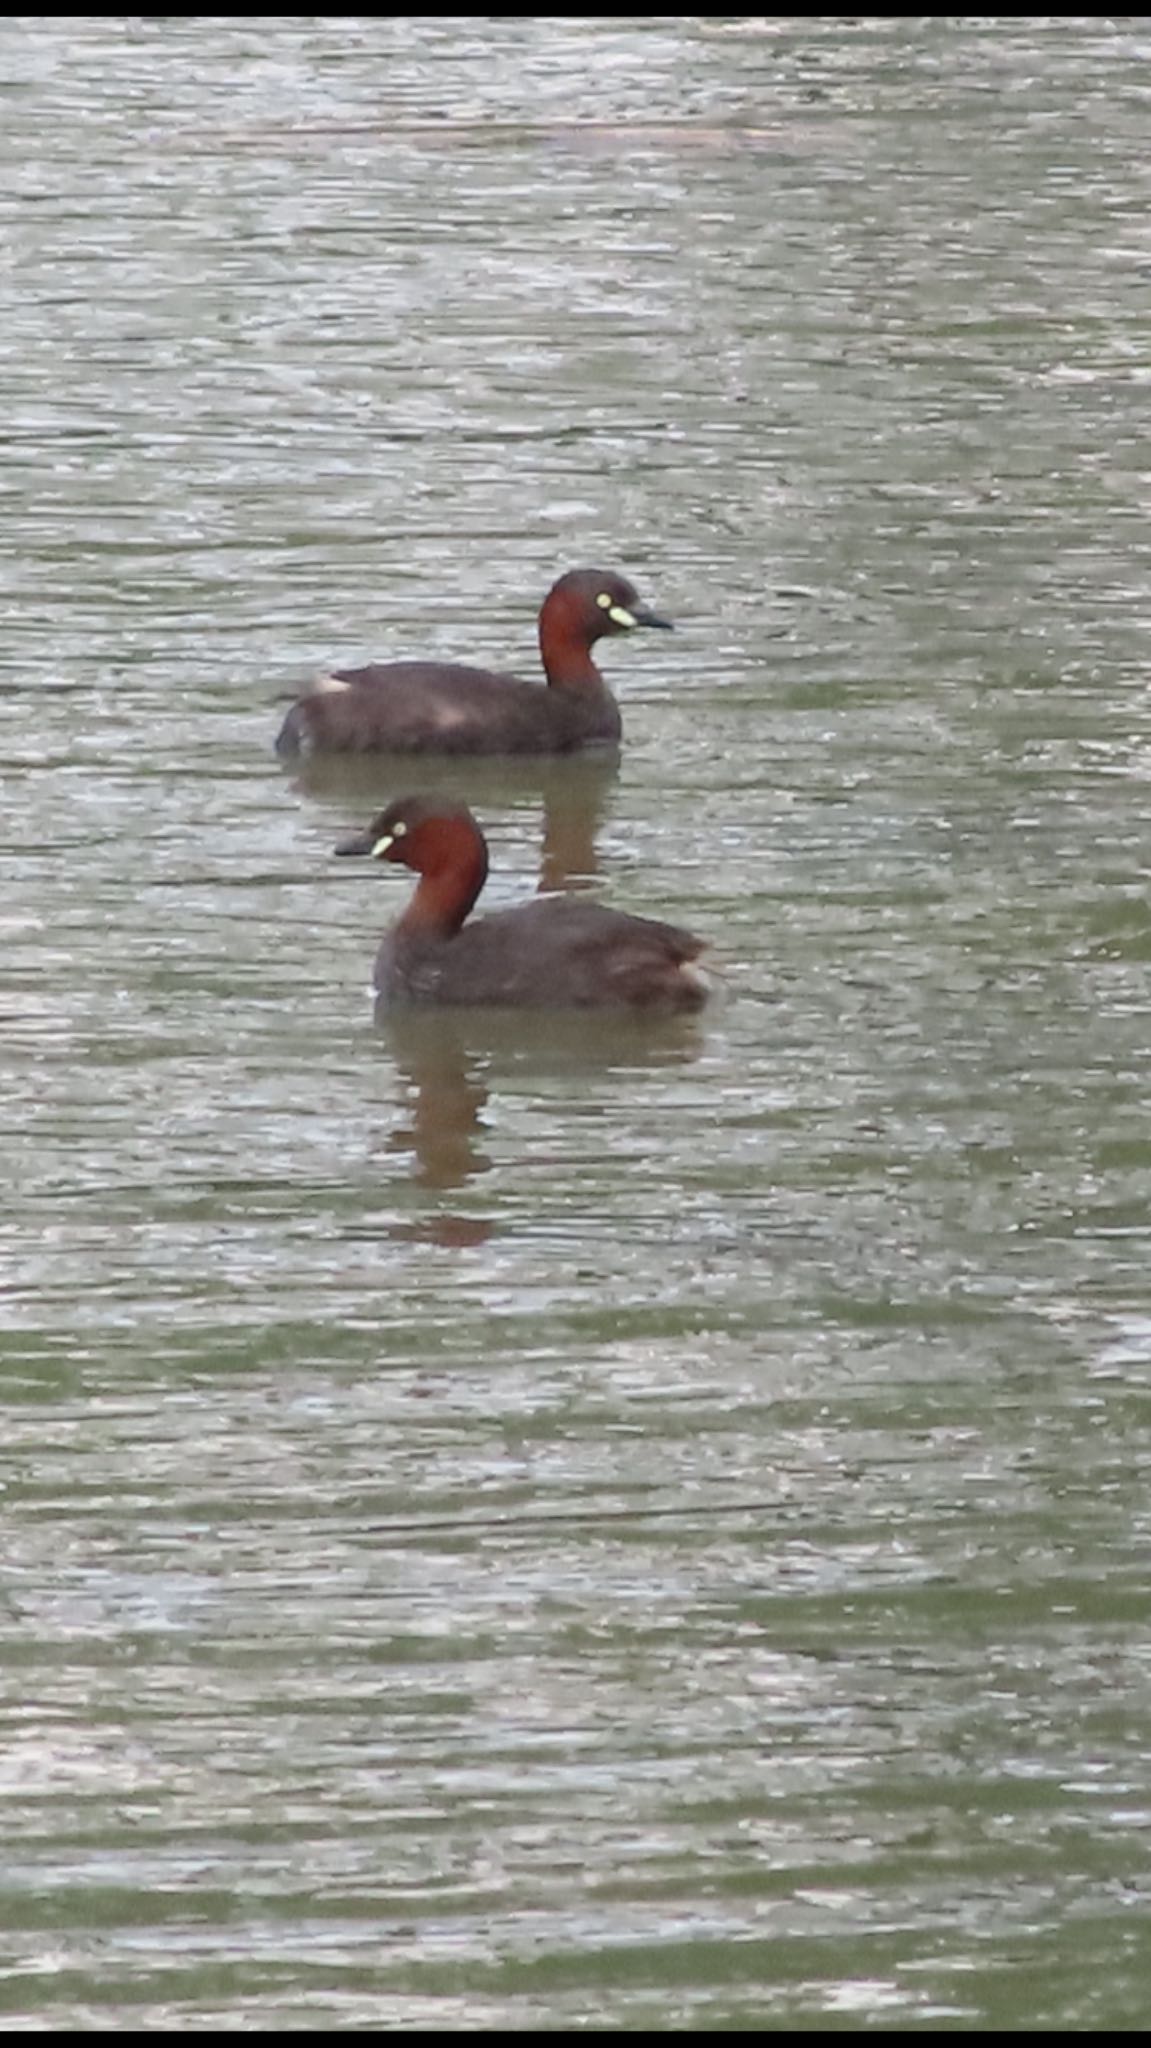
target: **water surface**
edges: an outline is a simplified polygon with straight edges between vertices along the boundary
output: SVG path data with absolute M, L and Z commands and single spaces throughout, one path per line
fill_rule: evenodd
M 0 31 L 3 851 L 5 1552 L 0 1771 L 6 1795 L 0 2001 L 9 2029 L 1138 2029 L 1148 2021 L 1148 1055 L 1147 30 L 1141 20 L 292 19 L 16 17 Z M 692 925 L 712 938 L 726 996 L 690 1026 L 378 1022 L 368 992 L 373 952 L 407 877 L 349 874 L 331 848 L 398 788 L 394 763 L 296 774 L 271 753 L 284 690 L 331 662 L 425 652 L 534 669 L 534 611 L 555 573 L 582 561 L 622 568 L 678 629 L 606 652 L 626 723 L 619 769 L 452 766 L 436 776 L 475 804 L 492 838 L 491 904 L 562 886 Z

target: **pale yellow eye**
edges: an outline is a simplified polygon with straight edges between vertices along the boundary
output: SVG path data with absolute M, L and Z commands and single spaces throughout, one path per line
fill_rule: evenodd
M 599 607 L 606 610 L 612 606 L 613 600 L 609 592 L 601 592 L 597 597 L 596 602 Z

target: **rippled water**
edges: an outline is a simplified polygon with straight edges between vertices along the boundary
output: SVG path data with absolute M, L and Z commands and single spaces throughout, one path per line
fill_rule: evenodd
M 0 27 L 3 932 L 4 1593 L 0 2007 L 9 2029 L 1139 2029 L 1148 2021 L 1149 1611 L 1148 624 L 1147 300 L 1151 215 L 1146 22 L 1065 18 L 17 18 Z M 493 840 L 492 904 L 558 886 L 692 924 L 715 941 L 724 1001 L 674 1029 L 462 1018 L 410 1028 L 372 1019 L 370 961 L 407 878 L 347 873 L 332 845 L 399 786 L 388 763 L 294 774 L 271 753 L 283 691 L 332 660 L 433 652 L 534 669 L 534 610 L 555 573 L 585 560 L 621 567 L 679 631 L 607 650 L 626 725 L 619 769 L 454 764 L 435 775 L 479 811 Z

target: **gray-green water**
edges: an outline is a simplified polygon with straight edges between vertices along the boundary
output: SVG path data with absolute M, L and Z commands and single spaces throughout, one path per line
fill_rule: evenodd
M 1151 33 L 1143 18 L 16 18 L 0 28 L 0 377 L 3 1059 L 0 2015 L 9 2029 L 1141 2029 L 1151 2016 L 1149 818 Z M 334 658 L 461 653 L 533 671 L 535 607 L 554 573 L 584 560 L 623 568 L 680 630 L 608 650 L 627 734 L 619 773 L 452 768 L 493 837 L 492 903 L 558 883 L 695 925 L 714 939 L 728 995 L 697 1027 L 375 1028 L 367 991 L 373 947 L 408 878 L 347 875 L 331 845 L 398 784 L 389 770 L 298 781 L 272 758 L 278 692 Z

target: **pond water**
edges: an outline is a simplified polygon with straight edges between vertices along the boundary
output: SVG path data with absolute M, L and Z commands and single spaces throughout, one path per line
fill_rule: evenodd
M 0 28 L 3 930 L 3 1528 L 0 2007 L 9 2030 L 1137 2029 L 1151 2012 L 1149 821 L 1148 28 L 1142 18 L 14 18 Z M 561 886 L 693 926 L 712 941 L 724 995 L 690 1024 L 374 1018 L 370 962 L 410 880 L 332 860 L 335 840 L 430 772 L 381 761 L 298 770 L 272 753 L 284 693 L 332 663 L 422 653 L 536 672 L 535 613 L 552 577 L 580 562 L 619 568 L 678 629 L 607 647 L 625 734 L 619 764 L 450 764 L 433 781 L 472 802 L 492 841 L 491 906 Z

